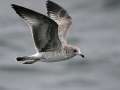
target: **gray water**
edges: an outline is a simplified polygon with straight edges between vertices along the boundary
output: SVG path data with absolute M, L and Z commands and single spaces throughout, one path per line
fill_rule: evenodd
M 40 12 L 46 15 L 45 0 L 0 0 L 0 90 L 120 90 L 120 29 L 120 0 L 53 0 L 68 10 L 73 19 L 72 31 L 70 31 L 69 42 L 80 47 L 87 57 L 88 62 L 82 64 L 82 59 L 78 56 L 67 61 L 55 63 L 49 63 L 39 62 L 35 64 L 31 65 L 23 65 L 17 62 L 15 58 L 18 56 L 34 54 L 35 52 L 34 46 L 31 34 L 25 23 L 19 18 L 9 5 L 13 3 L 28 7 L 32 9 Z

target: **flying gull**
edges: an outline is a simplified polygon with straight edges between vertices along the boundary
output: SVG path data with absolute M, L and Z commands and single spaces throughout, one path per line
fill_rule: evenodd
M 48 0 L 46 4 L 48 17 L 42 14 L 24 7 L 17 5 L 13 4 L 11 5 L 12 7 L 16 12 L 28 25 L 32 32 L 32 34 L 36 48 L 36 54 L 28 56 L 16 57 L 17 61 L 22 61 L 23 64 L 32 64 L 38 61 L 47 62 L 54 62 L 63 61 L 71 58 L 77 55 L 80 55 L 83 59 L 84 57 L 85 56 L 81 53 L 80 48 L 76 47 L 77 46 L 70 45 L 68 44 L 66 38 L 67 38 L 67 34 L 72 23 L 71 17 L 69 15 L 66 10 L 59 5 L 49 0 Z

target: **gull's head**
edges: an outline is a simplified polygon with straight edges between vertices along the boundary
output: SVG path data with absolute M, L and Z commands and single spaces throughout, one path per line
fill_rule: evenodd
M 80 50 L 80 48 L 76 47 L 73 48 L 73 53 L 76 55 L 78 55 L 82 57 L 83 58 L 85 58 L 85 56 Z

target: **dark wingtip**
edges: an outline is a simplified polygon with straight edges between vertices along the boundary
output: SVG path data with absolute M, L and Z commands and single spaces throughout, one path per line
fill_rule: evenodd
M 17 6 L 15 4 L 11 4 L 12 7 Z
M 11 7 L 14 7 L 15 5 L 16 4 L 11 4 Z
M 46 2 L 47 7 L 52 3 L 54 3 L 52 1 L 48 0 Z
M 18 13 L 17 11 L 19 10 L 20 6 L 15 4 L 11 4 L 11 7 Z
M 48 0 L 46 1 L 47 3 L 52 2 L 51 0 Z
M 15 4 L 11 4 L 11 7 L 15 10 L 20 10 L 21 8 L 25 8 L 23 7 Z
M 46 7 L 47 5 L 48 14 L 50 11 L 56 13 L 61 9 L 62 9 L 62 7 L 56 3 L 50 0 L 47 0 Z
M 27 12 L 29 10 L 25 10 L 27 9 L 23 7 L 15 4 L 11 4 L 11 7 L 14 9 L 17 14 L 23 18 L 25 17 L 21 14 L 24 13 L 26 11 Z
M 55 4 L 56 6 L 56 3 L 50 0 L 45 1 L 48 3 L 45 3 L 49 6 L 50 5 L 54 5 Z
M 11 6 L 14 10 L 15 9 L 18 7 L 20 7 L 20 6 L 15 4 L 11 4 Z
M 11 7 L 15 10 L 17 6 L 18 5 L 12 4 L 11 3 Z

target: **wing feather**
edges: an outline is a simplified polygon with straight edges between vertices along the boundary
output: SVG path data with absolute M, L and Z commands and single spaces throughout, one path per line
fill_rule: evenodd
M 18 5 L 12 4 L 13 9 L 14 9 L 19 16 L 23 18 L 32 29 L 32 32 L 35 44 L 39 52 L 45 52 L 51 50 L 55 50 L 61 47 L 61 43 L 58 36 L 58 27 L 57 23 L 53 21 L 53 20 L 46 16 L 42 14 L 38 13 L 34 11 Z
M 69 29 L 70 25 L 71 27 L 72 22 L 71 18 L 66 10 L 59 5 L 49 0 L 48 0 L 46 5 L 47 9 L 47 12 L 48 16 L 56 22 L 57 22 L 58 26 L 59 30 L 58 28 L 59 34 L 59 36 L 62 42 L 63 41 L 66 39 L 67 33 Z

